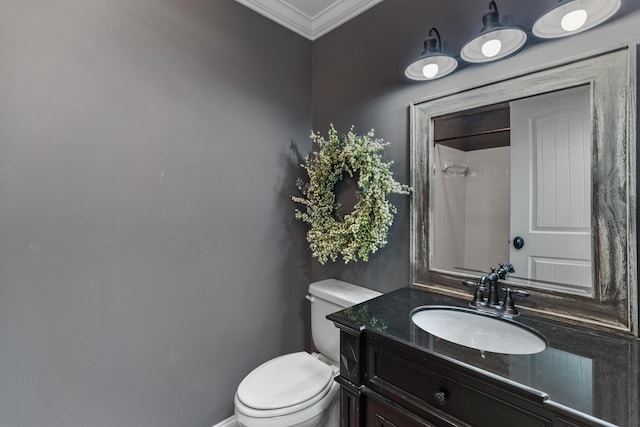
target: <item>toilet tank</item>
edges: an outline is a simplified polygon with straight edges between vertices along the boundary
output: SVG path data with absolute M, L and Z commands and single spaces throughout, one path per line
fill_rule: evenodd
M 330 320 L 325 319 L 327 315 L 381 295 L 381 293 L 349 283 L 334 279 L 328 279 L 310 284 L 309 290 L 311 305 L 311 316 L 312 338 L 316 349 L 326 357 L 332 360 L 337 364 L 339 359 L 339 348 L 340 344 L 339 331 Z

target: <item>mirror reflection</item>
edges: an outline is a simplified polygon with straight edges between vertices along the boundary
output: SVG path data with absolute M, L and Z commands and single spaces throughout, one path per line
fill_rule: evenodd
M 454 113 L 434 118 L 433 125 L 434 162 L 432 196 L 432 240 L 431 263 L 433 270 L 448 273 L 478 275 L 501 263 L 512 263 L 516 271 L 507 280 L 525 286 L 583 296 L 593 296 L 591 232 L 591 174 L 592 126 L 590 85 L 576 87 Z

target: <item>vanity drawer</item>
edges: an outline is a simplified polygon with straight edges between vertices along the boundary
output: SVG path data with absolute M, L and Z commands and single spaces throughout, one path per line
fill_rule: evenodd
M 368 396 L 366 400 L 366 406 L 365 425 L 373 427 L 437 427 L 436 425 L 427 422 L 395 405 L 384 398 Z
M 541 396 L 532 396 L 530 400 L 506 387 L 498 387 L 463 373 L 423 352 L 419 355 L 408 348 L 404 351 L 396 343 L 393 347 L 382 337 L 372 336 L 367 338 L 367 361 L 366 386 L 393 402 L 429 420 L 436 413 L 446 414 L 475 427 L 510 427 L 516 425 L 520 427 L 537 427 L 552 426 L 552 421 L 539 413 L 543 411 L 536 399 Z

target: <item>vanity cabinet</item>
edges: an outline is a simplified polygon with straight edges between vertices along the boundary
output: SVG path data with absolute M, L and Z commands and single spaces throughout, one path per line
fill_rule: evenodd
M 611 426 L 560 406 L 546 405 L 546 394 L 475 369 L 463 366 L 419 348 L 404 344 L 386 336 L 365 330 L 359 331 L 350 330 L 341 325 L 341 352 L 340 375 L 337 379 L 341 386 L 341 427 L 390 427 L 460 426 L 487 427 L 546 427 Z

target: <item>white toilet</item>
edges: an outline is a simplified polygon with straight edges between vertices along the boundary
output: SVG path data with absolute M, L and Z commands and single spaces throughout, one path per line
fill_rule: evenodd
M 308 298 L 311 303 L 311 321 L 313 342 L 319 353 L 298 352 L 277 357 L 260 365 L 245 377 L 238 387 L 234 398 L 236 419 L 241 426 L 250 427 L 309 427 L 314 426 L 339 427 L 339 401 L 338 396 L 339 386 L 333 379 L 339 372 L 338 364 L 339 356 L 339 330 L 324 316 L 375 297 L 382 294 L 378 292 L 334 279 L 328 279 L 310 284 Z

